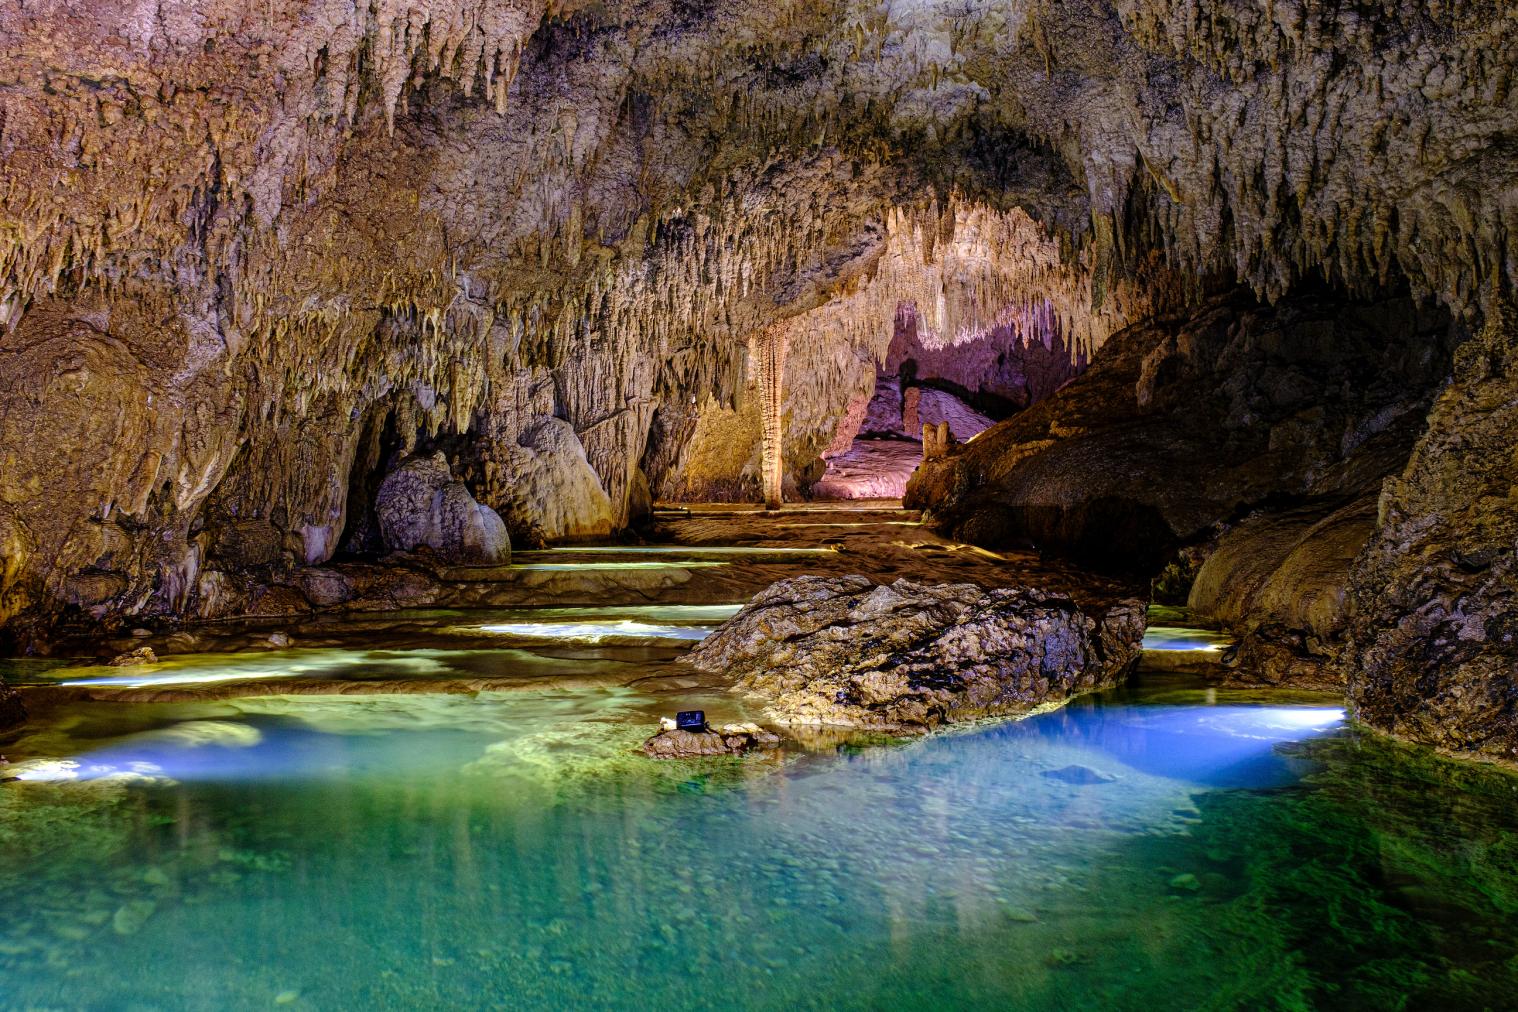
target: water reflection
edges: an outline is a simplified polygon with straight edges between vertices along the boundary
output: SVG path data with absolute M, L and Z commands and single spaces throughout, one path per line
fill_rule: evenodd
M 697 558 L 712 556 L 774 557 L 779 558 L 806 556 L 830 556 L 838 553 L 835 547 L 797 547 L 741 546 L 657 545 L 653 546 L 569 546 L 538 550 L 518 551 L 514 556 L 520 558 L 533 558 L 566 554 L 675 555 Z
M 1224 633 L 1200 628 L 1183 626 L 1151 625 L 1146 629 L 1141 648 L 1146 651 L 1219 653 L 1233 642 L 1231 637 Z

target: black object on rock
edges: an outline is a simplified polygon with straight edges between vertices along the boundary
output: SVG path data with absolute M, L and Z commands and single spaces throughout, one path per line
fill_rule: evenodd
M 677 729 L 689 731 L 699 731 L 705 729 L 706 723 L 704 711 L 698 710 L 677 712 L 676 725 Z

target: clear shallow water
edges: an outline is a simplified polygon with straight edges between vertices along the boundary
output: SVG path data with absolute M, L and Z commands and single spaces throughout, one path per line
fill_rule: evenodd
M 18 659 L 0 661 L 0 673 L 10 684 L 129 689 L 192 687 L 236 682 L 319 681 L 375 682 L 462 679 L 537 679 L 545 677 L 588 677 L 599 670 L 625 675 L 626 665 L 666 658 L 667 652 L 703 638 L 742 607 L 735 605 L 660 605 L 419 611 L 390 613 L 386 620 L 369 619 L 375 626 L 369 637 L 374 646 L 303 646 L 292 649 L 167 654 L 154 663 L 120 667 L 94 662 Z M 350 628 L 342 638 L 359 639 Z M 597 648 L 589 653 L 574 649 L 581 646 Z
M 903 743 L 846 743 L 820 753 L 691 765 L 654 764 L 628 752 L 647 733 L 649 701 L 621 687 L 456 696 L 272 697 L 203 704 L 81 705 L 60 711 L 7 748 L 25 781 L 0 787 L 0 1008 L 266 1008 L 597 1007 L 852 1008 L 1503 1007 L 1518 998 L 1518 778 L 1440 761 L 1345 729 L 1334 706 L 1150 678 L 1143 687 L 1081 700 L 1055 713 Z

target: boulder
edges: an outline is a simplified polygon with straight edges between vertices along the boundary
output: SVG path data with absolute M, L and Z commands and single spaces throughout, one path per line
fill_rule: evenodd
M 702 670 L 730 675 L 738 688 L 766 700 L 770 717 L 781 724 L 828 725 L 899 732 L 925 731 L 945 723 L 1021 713 L 1117 682 L 1139 656 L 1144 626 L 1144 604 L 1136 599 L 1122 599 L 1084 609 L 1068 596 L 1027 586 L 986 590 L 969 584 L 929 585 L 900 580 L 884 587 L 859 576 L 804 576 L 773 584 L 693 649 L 684 660 Z
M 1362 497 L 1343 504 L 1315 504 L 1249 517 L 1223 534 L 1197 572 L 1186 603 L 1194 617 L 1227 628 L 1238 640 L 1237 662 L 1230 673 L 1230 681 L 1342 690 L 1344 677 L 1335 662 L 1345 631 L 1346 589 L 1352 564 L 1375 527 L 1376 503 L 1374 497 Z
M 455 481 L 443 453 L 430 457 L 409 457 L 384 479 L 376 496 L 375 509 L 385 547 L 393 551 L 411 551 L 424 546 L 431 548 L 443 561 L 459 564 L 497 564 L 509 561 L 510 543 L 504 523 L 494 510 L 476 502 L 462 482 Z
M 494 503 L 513 530 L 532 532 L 548 542 L 606 537 L 616 528 L 616 512 L 571 423 L 556 417 L 542 417 L 527 428 L 515 444 L 499 447 L 493 453 L 492 486 L 500 490 Z

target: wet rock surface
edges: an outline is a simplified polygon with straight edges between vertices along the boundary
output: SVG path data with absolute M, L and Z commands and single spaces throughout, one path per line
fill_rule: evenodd
M 780 737 L 753 724 L 729 724 L 716 729 L 708 727 L 700 731 L 675 728 L 667 728 L 644 742 L 640 750 L 651 759 L 686 759 L 728 755 L 742 755 L 751 751 L 778 748 L 781 743 Z
M 1337 661 L 1346 630 L 1347 589 L 1351 568 L 1375 529 L 1376 499 L 1367 495 L 1336 508 L 1330 505 L 1262 513 L 1236 524 L 1218 539 L 1196 574 L 1186 603 L 1194 617 L 1224 627 L 1234 634 L 1240 645 L 1228 671 L 1231 682 L 1343 690 L 1345 676 Z
M 880 587 L 864 576 L 803 576 L 777 583 L 763 592 L 686 656 L 690 665 L 731 678 L 736 688 L 765 699 L 769 716 L 781 724 L 826 725 L 905 732 L 929 730 L 946 723 L 1024 712 L 1117 682 L 1137 657 L 1143 630 L 1143 606 L 1138 600 L 1118 600 L 1088 614 L 1067 596 L 1020 586 L 990 590 L 964 584 L 930 585 L 901 580 Z

